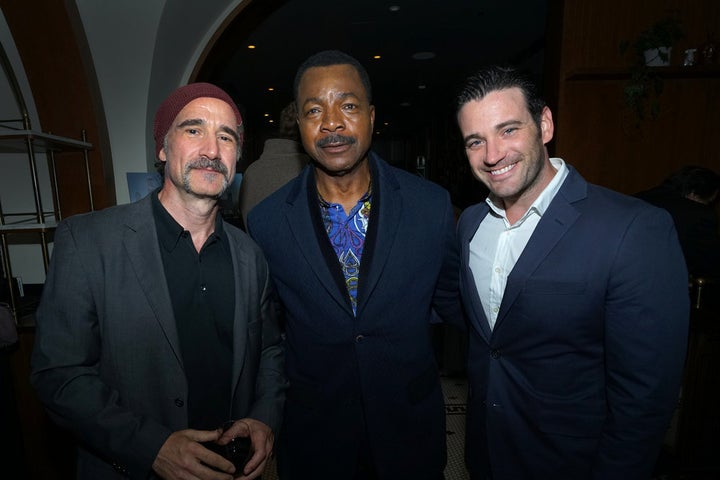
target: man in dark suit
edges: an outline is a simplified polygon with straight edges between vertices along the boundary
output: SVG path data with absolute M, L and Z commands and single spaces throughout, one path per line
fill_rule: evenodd
M 660 185 L 648 190 L 637 193 L 636 196 L 668 211 L 673 218 L 690 275 L 697 277 L 720 280 L 720 234 L 717 213 L 714 205 L 720 191 L 720 175 L 707 167 L 688 165 L 673 173 Z
M 530 81 L 513 69 L 489 67 L 468 78 L 458 98 L 458 121 L 471 170 L 490 191 L 486 201 L 464 210 L 457 227 L 461 251 L 461 293 L 470 324 L 468 364 L 469 391 L 467 425 L 466 463 L 473 479 L 614 479 L 646 479 L 650 476 L 677 400 L 686 346 L 689 311 L 687 273 L 672 220 L 667 212 L 630 197 L 588 183 L 560 158 L 549 158 L 545 145 L 553 138 L 553 116 Z
M 249 231 L 265 253 L 285 311 L 287 351 L 286 369 L 290 383 L 278 448 L 278 468 L 281 479 L 442 479 L 446 459 L 443 396 L 431 338 L 433 308 L 444 318 L 459 319 L 458 261 L 453 212 L 447 191 L 405 171 L 391 167 L 370 150 L 375 114 L 367 72 L 355 59 L 338 51 L 323 51 L 307 59 L 298 70 L 294 88 L 301 139 L 313 162 L 301 174 L 259 204 L 249 215 Z
M 232 472 L 244 479 L 259 477 L 273 448 L 273 433 L 279 425 L 284 397 L 283 350 L 267 266 L 258 247 L 246 234 L 224 222 L 218 214 L 218 200 L 233 177 L 242 142 L 242 120 L 236 105 L 224 91 L 207 83 L 195 83 L 177 89 L 158 107 L 153 130 L 158 158 L 164 165 L 163 187 L 137 202 L 67 219 L 57 227 L 53 255 L 37 317 L 36 340 L 32 358 L 32 382 L 53 420 L 76 435 L 79 441 L 77 475 L 79 479 L 162 478 L 233 479 Z M 235 471 L 232 463 L 200 444 L 210 442 L 225 444 L 235 437 L 250 437 L 254 454 L 242 471 Z

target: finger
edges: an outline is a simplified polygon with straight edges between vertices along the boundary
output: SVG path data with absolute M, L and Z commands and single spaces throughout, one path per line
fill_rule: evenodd
M 248 480 L 257 478 L 261 476 L 264 470 L 267 463 L 267 457 L 256 467 L 252 468 L 250 463 L 248 463 L 243 471 L 243 475 L 242 475 L 234 480 Z
M 238 437 L 250 437 L 252 433 L 252 430 L 249 424 L 244 420 L 236 421 L 228 428 L 223 432 L 218 442 L 222 444 L 226 443 L 232 439 Z

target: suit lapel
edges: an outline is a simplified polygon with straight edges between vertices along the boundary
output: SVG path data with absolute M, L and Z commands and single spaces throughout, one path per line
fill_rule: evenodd
M 471 309 L 470 316 L 471 322 L 474 327 L 483 337 L 488 342 L 492 332 L 489 327 L 489 323 L 483 309 L 472 272 L 469 266 L 469 248 L 471 240 L 485 216 L 486 216 L 490 208 L 483 202 L 473 207 L 470 207 L 460 225 L 458 233 L 461 249 L 461 264 L 463 267 L 461 273 L 461 291 L 469 298 L 465 305 L 469 304 Z
M 137 209 L 130 209 L 131 215 L 126 218 L 123 241 L 125 252 L 135 272 L 138 281 L 154 314 L 174 352 L 178 362 L 182 366 L 182 359 L 178 335 L 164 271 L 149 195 L 143 200 L 137 201 Z M 143 208 L 148 211 L 139 213 Z
M 235 302 L 233 332 L 233 361 L 231 395 L 231 399 L 236 389 L 242 372 L 245 356 L 245 351 L 247 347 L 247 328 L 249 321 L 249 305 L 244 301 L 247 297 L 247 293 L 251 291 L 251 281 L 249 263 L 246 252 L 237 248 L 238 242 L 235 237 L 237 233 L 231 232 L 229 228 L 224 228 L 225 233 L 228 238 L 233 265 L 235 280 Z M 263 286 L 257 286 L 259 289 Z
M 403 199 L 399 192 L 400 186 L 392 172 L 376 158 L 375 154 L 371 152 L 369 160 L 370 164 L 373 184 L 373 194 L 371 208 L 371 215 L 365 242 L 361 264 L 358 295 L 358 315 L 363 310 L 366 303 L 372 297 L 372 293 L 378 283 L 386 264 L 393 250 L 401 220 L 401 213 L 403 209 Z
M 296 181 L 296 186 L 287 197 L 287 207 L 284 212 L 285 218 L 295 239 L 295 243 L 319 282 L 337 304 L 352 315 L 352 309 L 347 298 L 347 291 L 339 287 L 329 263 L 332 259 L 328 259 L 321 246 L 321 242 L 328 241 L 320 235 L 327 235 L 316 230 L 313 209 L 319 209 L 318 204 L 314 194 L 315 190 L 311 182 L 314 182 L 313 167 L 308 167 L 299 175 L 303 176 Z
M 564 183 L 550 204 L 534 231 L 508 278 L 498 318 L 495 327 L 495 331 L 501 325 L 528 279 L 570 228 L 580 215 L 572 203 L 586 195 L 587 184 L 572 167 L 568 167 L 570 171 Z

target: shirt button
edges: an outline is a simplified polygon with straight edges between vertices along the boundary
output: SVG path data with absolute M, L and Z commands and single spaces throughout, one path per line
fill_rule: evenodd
M 501 273 L 502 271 L 502 269 L 498 267 L 496 267 L 495 270 L 496 273 Z
M 184 405 L 184 401 L 180 398 L 176 398 L 174 401 L 175 405 L 178 407 L 183 407 Z
M 501 355 L 500 351 L 497 349 L 493 349 L 490 353 L 491 357 L 495 359 L 498 359 Z
M 360 343 L 364 340 L 364 336 L 360 334 L 361 335 L 357 335 L 355 339 L 356 343 Z
M 499 309 L 498 307 L 494 307 L 492 311 L 494 312 L 492 313 L 498 313 Z
M 206 285 L 202 284 L 204 285 L 200 285 L 202 286 L 200 287 L 202 292 L 208 291 L 207 290 L 207 289 Z

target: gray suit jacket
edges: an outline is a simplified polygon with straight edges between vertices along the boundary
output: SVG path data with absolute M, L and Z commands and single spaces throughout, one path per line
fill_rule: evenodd
M 187 428 L 187 385 L 171 301 L 164 272 L 149 196 L 137 202 L 67 219 L 60 223 L 55 234 L 53 255 L 37 315 L 36 339 L 32 359 L 32 382 L 52 418 L 61 426 L 73 432 L 79 439 L 78 478 L 152 478 L 151 466 L 161 446 L 172 432 Z M 227 224 L 224 228 L 230 244 L 236 281 L 235 292 L 234 350 L 231 418 L 251 417 L 261 421 L 276 430 L 280 422 L 286 384 L 283 372 L 283 349 L 266 262 L 256 244 L 241 231 Z

